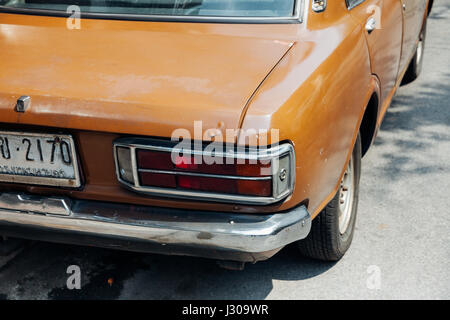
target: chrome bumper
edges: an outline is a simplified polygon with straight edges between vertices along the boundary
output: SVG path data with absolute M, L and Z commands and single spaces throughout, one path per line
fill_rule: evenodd
M 64 198 L 33 196 L 11 193 L 1 193 L 0 198 L 0 234 L 40 240 L 88 245 L 95 245 L 127 250 L 201 256 L 220 259 L 244 261 L 255 261 L 267 259 L 284 246 L 306 237 L 310 231 L 311 223 L 310 215 L 303 205 L 288 212 L 266 215 L 241 214 L 182 210 L 68 199 Z M 101 240 L 93 242 L 92 237 Z

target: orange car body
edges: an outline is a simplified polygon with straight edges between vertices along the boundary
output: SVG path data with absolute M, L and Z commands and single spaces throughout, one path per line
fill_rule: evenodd
M 305 205 L 313 219 L 336 193 L 362 123 L 366 121 L 362 135 L 363 152 L 367 151 L 390 103 L 414 54 L 419 34 L 430 4 L 428 0 L 366 0 L 349 9 L 345 0 L 328 1 L 325 12 L 313 12 L 310 0 L 299 1 L 301 19 L 287 23 L 238 22 L 234 23 L 208 22 L 141 21 L 82 17 L 80 29 L 67 29 L 65 17 L 0 11 L 0 116 L 1 130 L 60 132 L 73 135 L 78 154 L 83 184 L 81 188 L 73 189 L 26 184 L 0 183 L 0 191 L 24 193 L 42 196 L 62 196 L 76 199 L 139 205 L 152 207 L 251 214 L 284 212 L 301 204 Z M 202 121 L 203 128 L 234 129 L 279 130 L 279 141 L 290 141 L 295 148 L 296 178 L 294 190 L 290 196 L 277 203 L 263 206 L 166 198 L 139 194 L 126 189 L 117 181 L 112 144 L 116 138 L 134 136 L 160 138 L 169 138 L 176 128 L 185 128 L 194 136 L 194 121 Z M 31 96 L 31 105 L 25 113 L 19 113 L 13 108 L 21 95 Z M 374 16 L 381 27 L 368 33 L 365 23 Z

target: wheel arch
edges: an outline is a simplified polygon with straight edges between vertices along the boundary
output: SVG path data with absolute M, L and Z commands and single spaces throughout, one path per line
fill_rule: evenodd
M 433 5 L 434 0 L 429 0 L 428 4 L 427 15 L 428 16 L 430 15 Z
M 376 135 L 378 118 L 379 100 L 378 94 L 374 91 L 371 96 L 367 105 L 359 128 L 359 132 L 361 136 L 362 156 L 366 154 L 370 147 Z

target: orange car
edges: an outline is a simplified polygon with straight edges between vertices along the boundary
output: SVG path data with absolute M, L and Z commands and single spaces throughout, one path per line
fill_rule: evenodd
M 0 235 L 148 252 L 203 256 L 218 259 L 224 267 L 242 267 L 244 262 L 254 262 L 271 257 L 287 244 L 297 242 L 302 254 L 322 260 L 339 260 L 350 246 L 356 219 L 361 158 L 368 150 L 399 84 L 414 80 L 421 71 L 427 20 L 433 1 L 411 0 L 109 0 L 0 0 Z

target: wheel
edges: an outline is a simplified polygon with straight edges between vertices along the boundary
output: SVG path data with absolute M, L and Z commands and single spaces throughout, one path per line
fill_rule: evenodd
M 420 74 L 422 70 L 424 52 L 425 48 L 426 36 L 427 22 L 426 18 L 420 34 L 419 39 L 418 45 L 414 56 L 411 61 L 401 83 L 403 85 L 410 83 L 417 79 Z
M 361 139 L 359 133 L 351 157 L 344 175 L 341 181 L 340 187 L 333 199 L 327 205 L 312 222 L 310 233 L 307 238 L 298 242 L 298 246 L 302 254 L 308 257 L 325 261 L 337 261 L 341 259 L 350 246 L 353 236 L 356 218 L 359 193 L 359 184 L 361 164 Z

